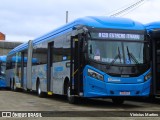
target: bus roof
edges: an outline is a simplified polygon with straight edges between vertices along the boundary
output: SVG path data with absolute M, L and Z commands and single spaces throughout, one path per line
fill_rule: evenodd
M 0 62 L 6 62 L 6 58 L 7 58 L 5 54 L 4 56 L 0 56 Z
M 63 26 L 48 33 L 34 40 L 33 41 L 33 45 L 35 45 L 44 41 L 46 41 L 50 39 L 52 39 L 65 33 L 72 30 L 75 27 L 80 25 L 85 26 L 97 28 L 104 28 L 113 29 L 130 30 L 143 30 L 146 28 L 141 23 L 133 21 L 133 20 L 125 18 L 111 17 L 101 16 L 97 17 L 93 16 L 87 16 L 89 17 L 80 18 Z M 17 47 L 9 52 L 9 55 L 12 54 L 16 53 L 15 52 L 23 50 L 27 48 L 28 47 L 28 43 L 23 43 L 25 44 L 22 44 Z
M 156 30 L 160 30 L 160 21 L 158 22 L 153 22 L 145 25 L 146 29 L 149 31 Z

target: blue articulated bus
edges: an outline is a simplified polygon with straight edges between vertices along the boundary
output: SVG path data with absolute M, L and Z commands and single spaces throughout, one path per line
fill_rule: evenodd
M 6 81 L 5 76 L 6 78 L 5 74 L 6 66 L 6 60 L 7 56 L 0 56 L 0 88 L 6 88 Z
M 151 45 L 151 55 L 152 67 L 151 65 L 152 69 L 152 82 L 151 82 L 152 84 L 151 95 L 156 96 L 160 96 L 160 22 L 153 22 L 145 25 L 149 36 L 151 43 L 150 41 Z
M 43 97 L 46 93 L 49 95 L 55 94 L 66 95 L 70 103 L 75 103 L 78 97 L 93 98 L 100 98 L 105 97 L 112 98 L 113 102 L 118 104 L 123 103 L 125 97 L 136 96 L 148 96 L 150 92 L 151 71 L 150 66 L 149 45 L 149 41 L 145 27 L 142 24 L 129 19 L 112 17 L 97 17 L 92 16 L 88 17 L 80 18 L 34 40 L 19 46 L 10 51 L 7 57 L 8 66 L 6 72 L 7 76 L 7 80 L 13 86 L 14 90 L 21 88 L 27 90 L 37 91 L 39 97 Z M 15 63 L 10 64 L 11 59 L 15 56 L 17 59 L 21 57 L 20 61 L 16 60 Z M 27 58 L 27 62 L 23 62 L 25 57 Z M 32 62 L 35 57 L 37 62 Z

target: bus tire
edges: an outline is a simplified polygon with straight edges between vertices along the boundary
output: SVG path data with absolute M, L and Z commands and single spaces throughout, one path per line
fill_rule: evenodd
M 11 91 L 14 91 L 14 81 L 12 79 L 11 84 Z
M 67 84 L 67 99 L 69 103 L 73 104 L 77 103 L 77 98 L 75 96 L 71 96 L 70 93 L 70 86 L 71 85 Z
M 116 105 L 120 105 L 124 103 L 125 99 L 124 101 L 124 98 L 114 97 L 116 98 L 112 98 L 112 102 Z
M 17 89 L 16 84 L 14 79 L 13 81 L 13 91 L 15 91 L 16 93 Z
M 37 93 L 40 98 L 41 98 L 45 97 L 45 93 L 43 92 L 42 91 L 40 85 L 41 87 L 40 82 L 41 81 L 38 81 L 37 86 Z

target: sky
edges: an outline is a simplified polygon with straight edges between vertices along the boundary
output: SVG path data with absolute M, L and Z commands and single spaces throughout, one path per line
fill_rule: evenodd
M 66 11 L 70 12 L 69 13 L 69 22 L 70 22 L 78 18 L 86 16 L 108 16 L 116 12 L 116 10 L 120 10 L 139 0 L 0 0 L 0 32 L 4 33 L 6 36 L 6 40 L 17 41 L 21 42 L 31 40 L 33 40 L 65 24 L 66 21 L 65 16 Z M 156 21 L 160 21 L 160 0 L 146 0 L 145 2 L 138 7 L 119 17 L 130 18 L 145 24 L 151 22 Z

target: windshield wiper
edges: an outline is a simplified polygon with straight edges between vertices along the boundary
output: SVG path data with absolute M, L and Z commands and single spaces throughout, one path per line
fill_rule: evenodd
M 126 46 L 127 50 L 128 58 L 129 56 L 129 60 L 131 63 L 131 57 L 133 61 L 137 64 L 139 64 L 138 60 L 136 59 L 134 55 L 130 52 L 128 46 Z
M 119 46 L 118 47 L 118 53 L 115 57 L 109 64 L 107 67 L 107 69 L 111 68 L 109 67 L 113 65 L 118 58 L 120 59 L 120 63 L 122 63 L 121 60 L 121 56 Z

